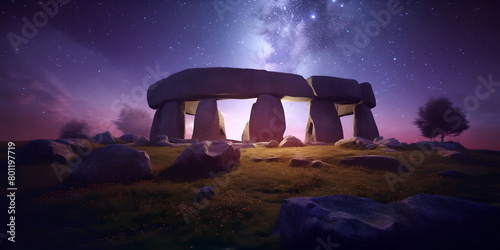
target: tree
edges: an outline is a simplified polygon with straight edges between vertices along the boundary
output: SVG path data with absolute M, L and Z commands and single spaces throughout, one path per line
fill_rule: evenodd
M 85 138 L 89 137 L 90 126 L 89 125 L 86 121 L 74 119 L 67 123 L 61 128 L 60 133 L 60 138 Z
M 453 105 L 453 104 L 447 97 L 440 97 L 435 99 L 430 99 L 424 106 L 420 107 L 417 114 L 418 116 L 413 123 L 415 125 L 420 129 L 422 136 L 432 139 L 438 136 L 440 136 L 442 143 L 447 135 L 458 136 L 464 131 L 470 128 L 470 126 L 465 114 L 461 108 Z
M 116 126 L 120 130 L 125 134 L 148 135 L 150 130 L 150 126 L 152 122 L 151 114 L 144 110 L 136 108 L 133 108 L 127 105 L 124 105 L 121 110 L 117 120 L 113 121 Z

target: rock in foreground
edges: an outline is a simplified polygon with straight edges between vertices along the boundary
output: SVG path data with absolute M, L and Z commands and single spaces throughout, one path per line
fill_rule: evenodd
M 343 148 L 348 148 L 362 150 L 367 150 L 374 149 L 378 146 L 371 141 L 361 137 L 351 137 L 353 138 L 338 140 L 335 144 L 335 146 Z
M 281 235 L 283 249 L 316 249 L 328 244 L 332 250 L 336 246 L 340 249 L 496 249 L 500 244 L 499 232 L 500 213 L 498 208 L 489 205 L 456 198 L 444 197 L 425 194 L 420 194 L 395 203 L 386 205 L 367 198 L 362 198 L 344 195 L 340 195 L 310 198 L 306 197 L 285 199 L 282 204 L 277 226 L 276 233 Z
M 149 179 L 153 176 L 151 172 L 152 167 L 149 155 L 145 152 L 122 145 L 117 144 L 113 144 L 95 150 L 86 156 L 82 156 L 81 160 L 70 174 L 70 181 L 78 183 L 106 183 L 129 182 L 144 179 Z
M 231 142 L 220 140 L 215 141 L 203 141 L 195 143 L 190 147 L 185 149 L 177 158 L 174 162 L 174 164 L 163 173 L 168 179 L 180 181 L 189 180 L 193 180 L 201 178 L 207 178 L 217 176 L 222 173 L 230 172 L 233 168 L 239 164 L 240 154 L 240 150 L 234 148 Z
M 290 136 L 287 136 L 280 142 L 279 147 L 302 147 L 306 145 L 299 139 L 294 136 L 288 135 Z
M 17 165 L 24 165 L 49 164 L 55 162 L 63 164 L 69 164 L 71 161 L 71 159 L 77 156 L 72 150 L 72 145 L 52 140 L 48 140 L 38 139 L 29 142 L 19 150 L 18 156 L 15 158 L 18 158 Z

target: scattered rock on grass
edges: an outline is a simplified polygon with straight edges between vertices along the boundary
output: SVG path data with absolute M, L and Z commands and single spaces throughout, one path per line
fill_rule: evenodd
M 215 190 L 210 186 L 206 186 L 202 188 L 196 193 L 193 201 L 197 203 L 200 202 L 205 199 L 210 199 L 215 196 Z
M 348 148 L 362 150 L 367 150 L 374 149 L 378 146 L 366 139 L 361 137 L 351 137 L 353 138 L 346 139 L 342 139 L 336 142 L 335 146 L 342 148 Z
M 290 136 L 287 136 L 280 142 L 279 147 L 302 147 L 306 145 L 299 139 L 294 136 L 288 135 Z
M 307 159 L 303 157 L 293 157 L 295 158 L 291 158 L 290 162 L 290 166 L 293 167 L 309 167 L 311 166 L 311 162 Z

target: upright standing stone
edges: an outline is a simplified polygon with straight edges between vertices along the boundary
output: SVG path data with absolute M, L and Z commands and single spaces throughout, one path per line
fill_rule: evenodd
M 214 98 L 210 98 L 201 100 L 197 108 L 194 123 L 194 127 L 192 139 L 196 139 L 200 141 L 209 140 L 226 139 L 225 129 L 224 125 L 224 121 L 222 115 L 217 108 L 217 100 Z
M 247 122 L 245 126 L 244 131 L 243 131 L 241 140 L 245 142 L 248 141 L 250 141 L 249 128 L 249 122 Z
M 280 98 L 267 94 L 262 94 L 257 99 L 256 103 L 253 104 L 250 117 L 249 126 L 249 130 L 250 140 L 258 142 L 275 140 L 277 141 L 281 141 L 286 127 L 284 111 Z
M 185 109 L 183 101 L 168 101 L 161 107 L 156 111 L 150 133 L 150 140 L 154 140 L 158 135 L 166 135 L 170 138 L 177 138 L 184 139 L 185 133 Z
M 337 111 L 332 101 L 322 99 L 324 100 L 311 100 L 309 104 L 309 118 L 306 131 L 305 141 L 306 143 L 319 141 L 322 142 L 334 143 L 339 140 L 343 138 L 343 131 L 339 116 L 338 117 Z
M 379 132 L 371 111 L 369 107 L 365 104 L 357 104 L 354 108 L 354 137 L 361 137 L 372 141 L 379 136 Z

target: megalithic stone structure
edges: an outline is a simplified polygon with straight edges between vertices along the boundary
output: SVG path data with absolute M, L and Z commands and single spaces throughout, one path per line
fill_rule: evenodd
M 194 122 L 194 126 L 192 139 L 197 139 L 198 141 L 207 140 L 222 139 L 226 139 L 225 129 L 224 124 L 224 120 L 221 113 L 217 108 L 217 99 L 212 98 L 201 100 L 197 108 Z
M 362 137 L 366 139 L 373 140 L 379 136 L 379 132 L 370 108 L 365 104 L 357 104 L 354 108 L 354 123 L 353 121 L 354 129 L 354 137 Z
M 323 99 L 319 99 L 317 100 L 311 100 L 309 104 L 309 119 L 307 124 L 305 141 L 306 143 L 315 142 L 321 142 L 334 143 L 343 138 L 343 131 L 340 119 L 337 113 L 337 111 L 332 101 Z
M 166 134 L 169 138 L 184 138 L 185 130 L 185 113 L 195 115 L 195 126 L 192 137 L 199 140 L 209 140 L 226 138 L 222 114 L 217 109 L 217 100 L 258 98 L 256 103 L 252 107 L 249 121 L 242 135 L 242 141 L 268 141 L 272 140 L 281 141 L 286 128 L 284 111 L 280 100 L 303 102 L 310 102 L 310 114 L 306 134 L 306 142 L 322 141 L 327 142 L 334 142 L 344 137 L 339 117 L 354 114 L 354 135 L 370 139 L 378 137 L 378 129 L 370 109 L 376 107 L 376 101 L 371 84 L 366 82 L 359 84 L 356 80 L 325 76 L 311 76 L 307 80 L 299 75 L 261 70 L 232 68 L 194 68 L 175 73 L 168 77 L 157 82 L 149 87 L 147 95 L 148 105 L 156 111 L 150 134 L 152 140 L 158 135 Z
M 283 139 L 284 132 L 286 128 L 284 110 L 280 98 L 273 95 L 264 94 L 258 96 L 256 103 L 253 104 L 251 111 L 248 129 L 250 141 L 260 142 L 273 140 L 280 141 Z
M 170 138 L 177 138 L 184 139 L 185 135 L 185 110 L 184 101 L 175 100 L 173 101 L 169 101 L 163 104 L 164 105 L 157 110 L 154 116 L 153 123 L 150 132 L 150 140 L 154 140 L 158 135 L 166 135 Z

